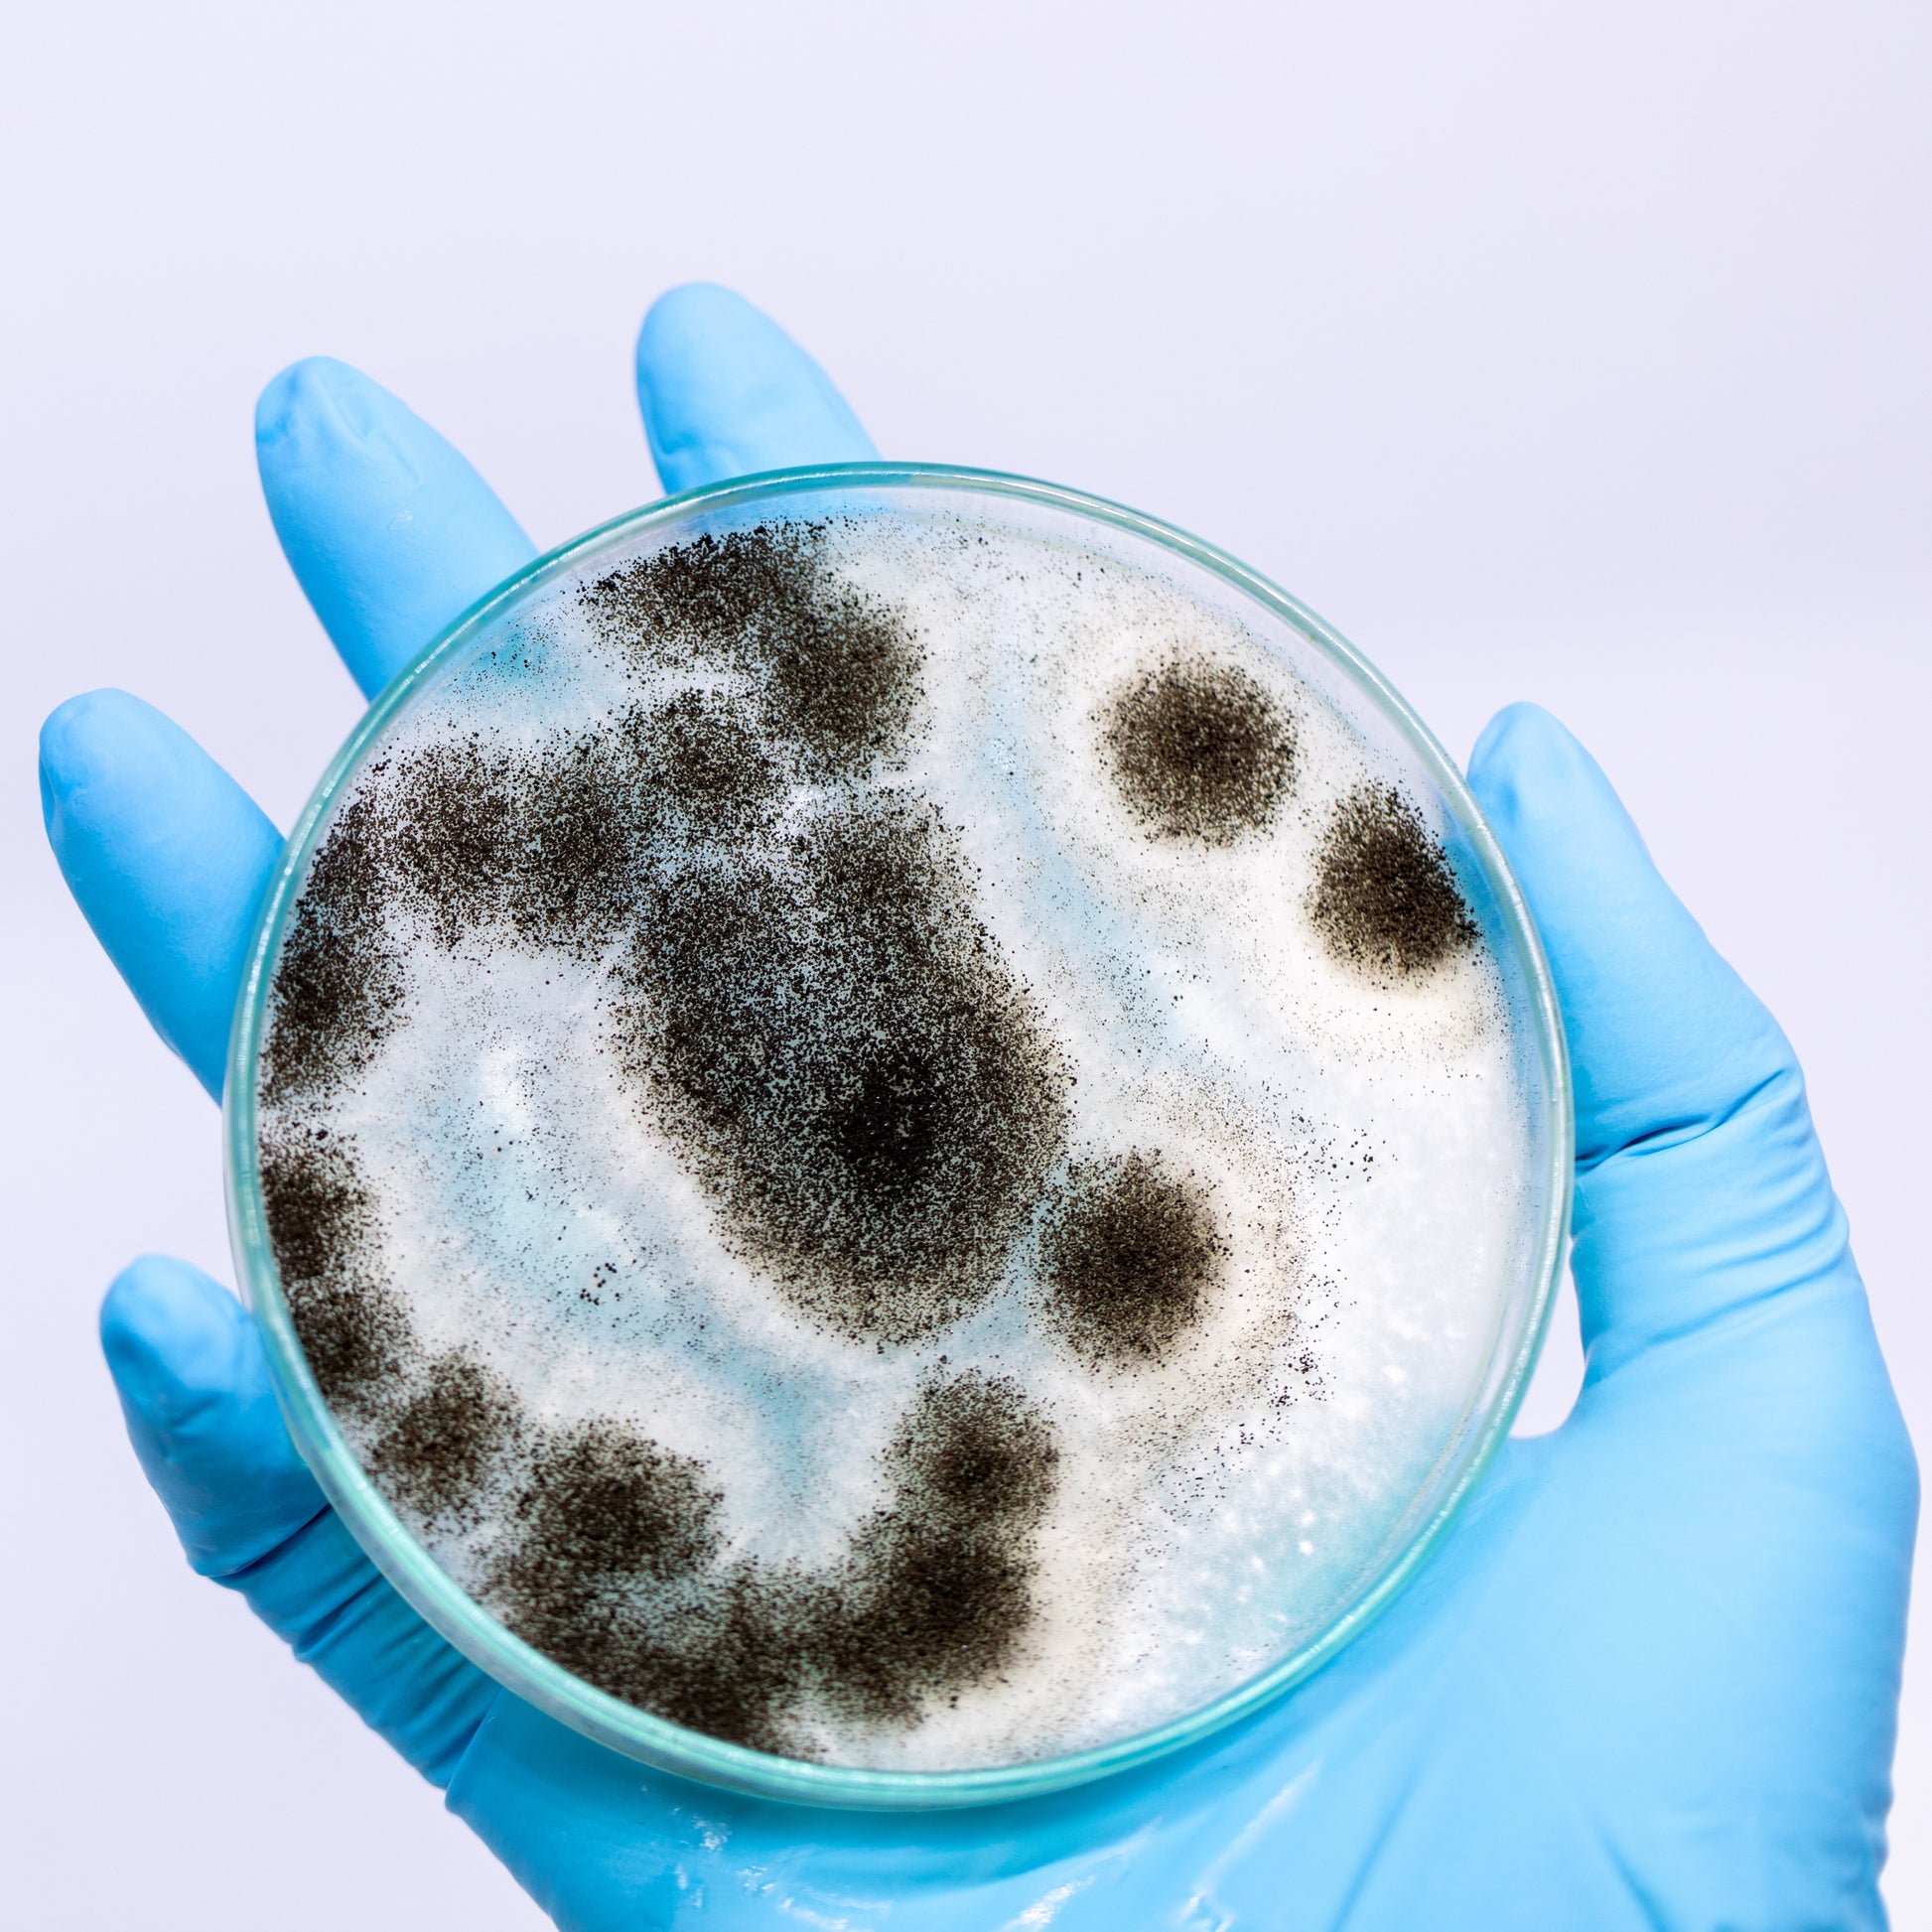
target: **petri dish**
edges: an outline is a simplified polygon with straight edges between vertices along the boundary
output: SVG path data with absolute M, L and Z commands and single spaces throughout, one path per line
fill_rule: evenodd
M 1509 869 L 1453 763 L 1369 662 L 1297 601 L 1216 548 L 1122 506 L 1040 482 L 940 466 L 862 464 L 773 473 L 680 494 L 600 527 L 518 572 L 438 637 L 375 701 L 303 811 L 261 914 L 231 1040 L 224 1135 L 232 1246 L 296 1442 L 354 1538 L 426 1620 L 506 1688 L 603 1744 L 666 1771 L 784 1801 L 864 1808 L 961 1807 L 1063 1789 L 1185 1745 L 1276 1698 L 1344 1645 L 1414 1572 L 1505 1435 L 1540 1346 L 1567 1237 L 1573 1122 L 1564 1038 L 1545 960 Z

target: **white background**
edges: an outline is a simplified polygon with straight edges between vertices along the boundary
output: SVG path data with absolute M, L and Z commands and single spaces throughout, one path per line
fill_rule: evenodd
M 288 822 L 356 704 L 279 560 L 251 472 L 250 404 L 278 365 L 319 349 L 358 362 L 453 436 L 546 546 L 654 492 L 628 385 L 630 335 L 653 294 L 692 276 L 737 284 L 819 353 L 891 455 L 984 464 L 1087 485 L 1214 537 L 1298 592 L 1378 659 L 1458 755 L 1501 702 L 1531 696 L 1555 708 L 1604 759 L 1681 892 L 1796 1037 L 1907 1415 L 1932 1439 L 1932 1332 L 1917 1226 L 1928 1050 L 1923 724 L 1932 611 L 1932 10 L 1917 0 L 1793 5 L 1256 3 L 1007 0 L 578 4 L 64 5 L 0 27 L 0 257 L 4 974 L 16 1022 L 0 1121 L 9 1304 L 0 1364 L 0 1918 L 37 1927 L 527 1929 L 537 1916 L 436 1801 L 225 1595 L 189 1576 L 127 1450 L 91 1330 L 100 1288 L 134 1251 L 166 1247 L 226 1275 L 212 1109 L 150 1035 L 64 897 L 37 823 L 32 733 L 69 692 L 121 683 L 169 709 Z M 1901 1925 L 1932 1924 L 1932 1627 L 1922 1618 L 1903 1724 L 1890 1894 Z M 1577 1375 L 1573 1314 L 1534 1400 L 1547 1426 Z

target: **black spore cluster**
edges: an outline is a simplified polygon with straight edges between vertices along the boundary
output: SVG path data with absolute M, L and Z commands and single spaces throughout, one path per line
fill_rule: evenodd
M 350 1082 L 394 1025 L 403 985 L 399 953 L 387 932 L 384 910 L 391 880 L 384 858 L 386 828 L 378 801 L 365 794 L 348 799 L 314 857 L 275 964 L 275 1018 L 264 1042 L 258 1089 L 267 1107 Z
M 679 667 L 703 660 L 757 677 L 765 731 L 816 780 L 858 776 L 901 748 L 917 712 L 922 652 L 917 638 L 897 611 L 836 580 L 823 568 L 827 529 L 822 523 L 767 523 L 747 531 L 691 539 L 601 579 L 586 592 L 585 606 L 610 642 L 645 667 Z
M 844 799 L 819 814 L 808 837 L 666 882 L 642 908 L 629 998 L 621 1009 L 622 1048 L 657 1110 L 728 1214 L 734 1239 L 813 1315 L 853 1338 L 899 1344 L 951 1322 L 991 1289 L 1039 1198 L 1063 1133 L 1064 1075 L 1031 1005 L 972 915 L 969 884 L 935 811 L 915 800 Z
M 486 1365 L 459 1348 L 428 1359 L 405 1394 L 392 1393 L 383 1405 L 382 1426 L 367 1455 L 367 1467 L 390 1499 L 415 1521 L 465 1527 L 475 1525 L 499 1455 L 521 1444 L 526 1431 L 521 1405 L 514 1392 Z
M 1309 903 L 1310 914 L 1332 956 L 1381 979 L 1405 979 L 1423 975 L 1475 946 L 1480 932 L 1457 884 L 1443 843 L 1425 824 L 1414 804 L 1391 785 L 1368 785 L 1355 789 L 1337 807 L 1320 844 Z
M 273 1118 L 262 1135 L 259 1153 L 264 1213 L 290 1312 L 317 1384 L 331 1407 L 351 1415 L 369 1415 L 405 1369 L 413 1348 L 409 1319 L 383 1268 L 380 1216 L 351 1144 L 319 1121 Z
M 824 568 L 822 527 L 778 524 L 683 544 L 586 587 L 580 605 L 603 648 L 626 669 L 634 699 L 587 729 L 524 747 L 503 736 L 448 737 L 374 764 L 318 849 L 284 941 L 260 1082 L 266 1215 L 293 1317 L 325 1399 L 359 1424 L 370 1473 L 396 1506 L 419 1524 L 472 1524 L 486 1488 L 512 1497 L 483 1592 L 511 1628 L 593 1683 L 714 1735 L 797 1750 L 796 1710 L 899 1722 L 1005 1666 L 1032 1615 L 1033 1541 L 1052 1488 L 1052 1434 L 1013 1384 L 966 1374 L 931 1386 L 888 1457 L 892 1503 L 863 1524 L 831 1573 L 805 1575 L 725 1558 L 705 1472 L 613 1421 L 561 1433 L 534 1425 L 483 1361 L 423 1348 L 382 1270 L 381 1215 L 328 1110 L 399 1023 L 401 932 L 449 949 L 560 948 L 605 965 L 609 1032 L 640 1106 L 680 1147 L 731 1240 L 808 1315 L 852 1339 L 892 1347 L 951 1321 L 987 1293 L 1047 1192 L 1064 1142 L 1067 1074 L 1032 1001 L 974 912 L 972 874 L 938 811 L 892 772 L 919 720 L 920 641 L 897 612 L 844 586 Z
M 1076 1164 L 1043 1238 L 1040 1270 L 1048 1319 L 1078 1351 L 1098 1363 L 1132 1366 L 1161 1358 L 1193 1323 L 1219 1269 L 1222 1247 L 1204 1192 L 1192 1175 L 1173 1173 L 1156 1153 L 1135 1152 L 1113 1162 Z
M 1294 717 L 1245 670 L 1205 658 L 1174 657 L 1143 673 L 1114 699 L 1103 720 L 1103 741 L 1121 796 L 1152 838 L 1194 840 L 1209 846 L 1227 846 L 1270 827 L 1292 787 L 1297 758 Z
M 613 1424 L 594 1424 L 545 1445 L 518 1505 L 523 1534 L 485 1585 L 486 1599 L 511 1629 L 582 1678 L 637 1706 L 728 1741 L 798 1755 L 811 1749 L 798 1727 L 801 1714 L 836 1723 L 913 1723 L 925 1702 L 985 1680 L 1011 1664 L 1031 1612 L 1035 1537 L 1056 1482 L 1051 1434 L 1014 1383 L 969 1372 L 927 1385 L 886 1455 L 890 1499 L 859 1524 L 841 1561 L 817 1571 L 729 1555 L 718 1526 L 722 1500 L 698 1464 Z
M 684 544 L 599 581 L 585 603 L 605 641 L 645 676 L 664 665 L 709 667 L 722 679 L 751 756 L 682 756 L 670 768 L 688 808 L 678 839 L 659 838 L 627 908 L 629 939 L 618 1030 L 640 1096 L 726 1212 L 733 1238 L 811 1314 L 854 1338 L 898 1344 L 950 1322 L 990 1289 L 1035 1202 L 1063 1139 L 1066 1077 L 1036 1010 L 976 915 L 972 877 L 936 808 L 890 777 L 918 718 L 920 642 L 898 614 L 843 586 L 822 569 L 819 526 L 779 525 Z M 692 770 L 748 773 L 725 814 L 689 812 Z M 643 799 L 665 795 L 658 771 L 646 770 Z

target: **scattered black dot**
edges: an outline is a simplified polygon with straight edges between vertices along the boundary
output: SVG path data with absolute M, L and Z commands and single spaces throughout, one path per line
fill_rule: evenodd
M 1457 886 L 1441 840 L 1427 829 L 1414 805 L 1392 786 L 1364 786 L 1341 802 L 1320 844 L 1309 913 L 1333 956 L 1377 976 L 1410 977 L 1429 972 L 1453 955 L 1468 951 L 1478 939 L 1478 928 Z
M 1225 846 L 1271 825 L 1294 780 L 1296 740 L 1293 717 L 1248 674 L 1234 667 L 1195 659 L 1175 659 L 1145 673 L 1116 698 L 1103 721 L 1103 739 L 1112 772 L 1128 806 L 1153 836 Z
M 1115 1161 L 1076 1167 L 1069 1175 L 1065 1198 L 1042 1241 L 1041 1278 L 1048 1296 L 1047 1317 L 1074 1349 L 1100 1362 L 1126 1367 L 1158 1359 L 1192 1325 L 1218 1271 L 1221 1250 L 1210 1212 L 1196 1183 L 1166 1171 L 1157 1157 L 1136 1152 Z

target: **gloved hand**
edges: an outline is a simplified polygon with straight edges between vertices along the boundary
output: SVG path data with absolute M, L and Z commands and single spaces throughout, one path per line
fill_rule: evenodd
M 1389 1612 L 1327 1668 L 1262 1716 L 1151 1767 L 1048 1800 L 969 1813 L 888 1816 L 791 1809 L 676 1781 L 598 1748 L 497 1688 L 426 1627 L 372 1568 L 331 1512 L 286 1436 L 254 1324 L 229 1294 L 179 1261 L 137 1261 L 108 1291 L 101 1329 L 135 1448 L 197 1570 L 235 1589 L 424 1773 L 560 1924 L 602 1932 L 673 1925 L 993 1928 L 1397 1930 L 1876 1927 L 1917 1473 L 1787 1042 L 1665 886 L 1599 768 L 1550 716 L 1519 705 L 1487 728 L 1469 775 L 1522 882 L 1550 952 L 1574 1055 L 1578 1102 L 1576 1272 L 1588 1373 L 1573 1418 L 1548 1438 L 1511 1442 L 1445 1542 Z M 78 902 L 162 1035 L 215 1092 L 249 925 L 281 841 L 262 813 L 180 730 L 130 696 L 105 691 L 70 701 L 45 727 L 42 769 L 48 830 Z M 271 383 L 257 415 L 262 480 L 285 553 L 362 689 L 378 688 L 440 625 L 532 553 L 527 539 L 467 463 L 392 397 L 341 363 L 307 361 Z M 720 289 L 668 295 L 643 325 L 636 375 L 653 456 L 670 488 L 768 467 L 870 455 L 868 440 L 817 367 L 765 319 Z

